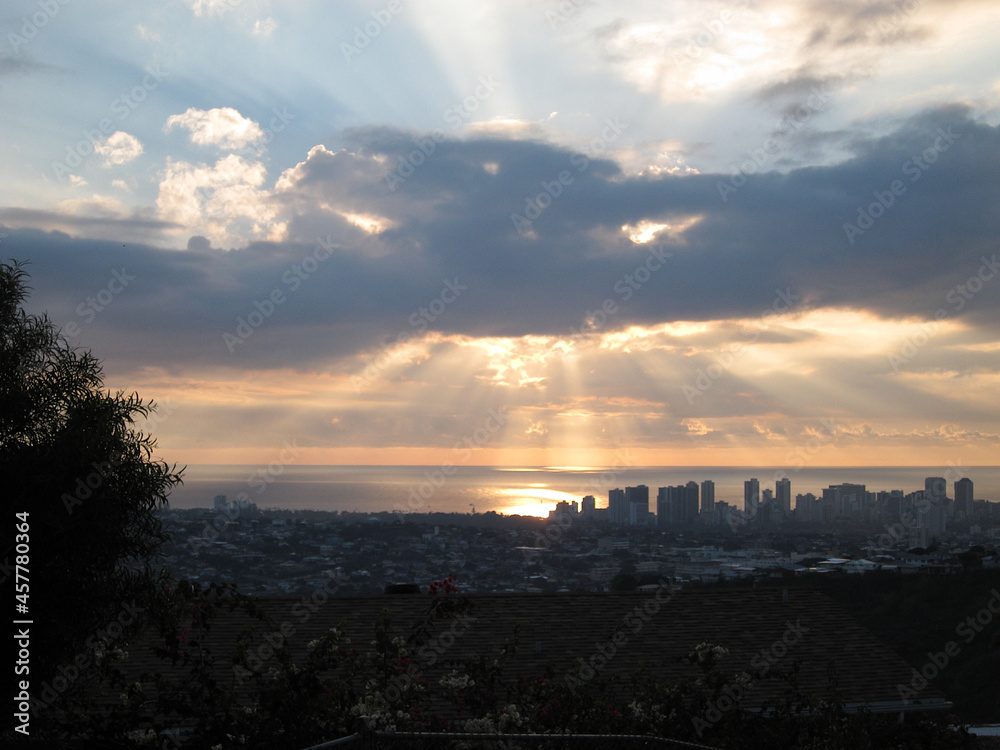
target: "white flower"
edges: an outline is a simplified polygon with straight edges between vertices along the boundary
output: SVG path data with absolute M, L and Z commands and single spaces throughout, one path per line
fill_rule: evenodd
M 492 718 L 486 717 L 469 719 L 465 721 L 463 728 L 465 732 L 474 733 L 497 733 L 497 728 Z
M 471 679 L 467 674 L 459 674 L 455 669 L 450 674 L 446 675 L 440 679 L 439 684 L 444 687 L 455 689 L 463 689 L 467 687 L 475 685 L 475 681 Z
M 524 724 L 524 718 L 520 713 L 516 704 L 510 704 L 504 709 L 499 718 L 498 723 L 498 730 L 501 732 L 509 731 L 512 727 L 522 727 Z

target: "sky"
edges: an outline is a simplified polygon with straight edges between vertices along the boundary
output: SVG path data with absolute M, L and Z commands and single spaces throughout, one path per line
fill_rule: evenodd
M 6 0 L 0 17 L 0 258 L 28 262 L 31 313 L 47 313 L 71 342 L 103 360 L 106 386 L 157 402 L 156 416 L 138 425 L 156 437 L 161 458 L 181 464 L 378 464 L 547 466 L 688 465 L 707 466 L 996 465 L 1000 450 L 1000 52 L 1000 6 L 993 0 L 623 0 L 404 0 L 328 3 L 317 0 L 171 0 L 159 3 Z

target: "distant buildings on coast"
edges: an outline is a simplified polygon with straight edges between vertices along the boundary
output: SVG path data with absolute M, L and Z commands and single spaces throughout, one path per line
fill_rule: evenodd
M 242 496 L 233 501 L 228 500 L 226 495 L 216 495 L 213 499 L 213 508 L 214 512 L 231 517 L 242 516 L 248 518 L 256 517 L 259 511 L 255 503 Z
M 711 480 L 657 488 L 654 510 L 650 507 L 650 488 L 644 485 L 609 490 L 607 506 L 599 509 L 595 495 L 586 495 L 580 503 L 560 502 L 548 517 L 554 521 L 577 517 L 584 521 L 615 526 L 650 526 L 673 528 L 698 524 L 703 527 L 728 526 L 735 530 L 744 527 L 768 528 L 794 524 L 826 524 L 841 521 L 880 526 L 906 536 L 913 547 L 925 546 L 952 525 L 962 525 L 975 532 L 1000 526 L 1000 504 L 975 499 L 972 479 L 962 478 L 953 482 L 953 497 L 948 497 L 948 483 L 944 477 L 928 477 L 922 490 L 906 493 L 901 490 L 869 491 L 864 484 L 843 483 L 829 486 L 818 496 L 812 493 L 797 494 L 792 505 L 791 480 L 784 477 L 776 480 L 774 490 L 761 488 L 757 477 L 745 480 L 742 508 L 715 500 L 715 483 Z

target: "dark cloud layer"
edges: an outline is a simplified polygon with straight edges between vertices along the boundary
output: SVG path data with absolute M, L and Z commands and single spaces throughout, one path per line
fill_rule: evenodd
M 352 131 L 348 148 L 334 153 L 318 149 L 287 175 L 274 199 L 289 218 L 289 240 L 222 252 L 195 241 L 183 252 L 11 228 L 0 247 L 3 257 L 30 260 L 34 310 L 47 310 L 58 324 L 78 323 L 80 339 L 126 367 L 163 366 L 179 362 L 212 366 L 308 366 L 372 348 L 402 332 L 418 333 L 410 317 L 441 297 L 446 281 L 466 288 L 427 327 L 447 333 L 476 335 L 569 334 L 608 298 L 620 308 L 602 330 L 640 324 L 759 316 L 774 304 L 779 289 L 793 293 L 797 310 L 836 307 L 870 310 L 884 316 L 932 317 L 954 287 L 976 273 L 982 256 L 993 257 L 1000 234 L 1000 129 L 977 121 L 961 107 L 932 110 L 898 123 L 888 136 L 874 138 L 845 133 L 841 144 L 855 155 L 840 164 L 775 173 L 768 154 L 761 168 L 747 161 L 742 175 L 635 176 L 597 152 L 580 154 L 546 143 L 489 137 L 434 140 L 434 151 L 397 185 L 386 179 L 411 157 L 421 136 L 385 128 Z M 285 296 L 266 323 L 231 354 L 222 339 L 277 289 Z M 640 222 L 679 223 L 695 216 L 700 220 L 680 236 L 664 232 L 646 246 L 626 241 L 620 227 Z M 1000 306 L 1000 284 L 988 284 L 961 310 L 948 311 L 989 325 Z M 654 245 L 673 255 L 625 300 L 622 283 L 646 262 Z M 547 191 L 560 193 L 531 223 L 532 233 L 519 233 L 510 214 L 526 215 L 526 203 Z M 393 227 L 371 236 L 330 211 L 331 204 L 341 212 L 383 217 Z M 89 302 L 124 271 L 135 278 L 99 312 Z M 874 203 L 880 216 L 859 234 L 844 230 Z M 312 266 L 318 237 L 341 246 Z M 31 215 L 6 214 L 23 226 Z M 893 204 L 879 212 L 879 195 Z

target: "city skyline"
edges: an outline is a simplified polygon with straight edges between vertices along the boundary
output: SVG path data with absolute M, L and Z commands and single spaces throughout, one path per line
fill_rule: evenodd
M 581 502 L 561 500 L 548 514 L 549 520 L 579 513 L 582 519 L 602 522 L 614 526 L 649 526 L 666 527 L 699 525 L 705 527 L 728 525 L 733 529 L 750 524 L 762 527 L 781 527 L 787 524 L 822 524 L 845 520 L 865 523 L 906 520 L 905 530 L 922 545 L 945 531 L 952 520 L 972 524 L 975 520 L 990 521 L 1000 508 L 1000 502 L 975 498 L 974 481 L 967 476 L 952 481 L 953 497 L 948 495 L 948 482 L 942 477 L 925 477 L 924 488 L 907 492 L 899 488 L 870 490 L 864 484 L 842 483 L 823 488 L 819 497 L 812 492 L 798 492 L 791 507 L 791 479 L 775 477 L 775 490 L 761 489 L 758 478 L 745 479 L 743 507 L 715 499 L 714 480 L 702 480 L 702 498 L 698 483 L 692 480 L 683 485 L 663 486 L 657 489 L 655 508 L 650 509 L 649 489 L 646 485 L 609 489 L 607 506 L 598 508 L 593 495 L 586 495 Z
M 1000 66 L 995 62 L 1000 6 L 978 0 L 878 0 L 862 4 L 758 0 L 754 2 L 517 0 L 471 4 L 390 0 L 329 6 L 316 0 L 285 5 L 264 0 L 184 0 L 159 6 L 10 0 L 0 26 L 0 170 L 0 255 L 29 263 L 28 313 L 46 312 L 73 345 L 88 348 L 104 363 L 105 384 L 159 403 L 158 415 L 138 426 L 157 437 L 159 457 L 179 465 L 680 466 L 996 466 L 1000 448 L 1000 244 Z
M 650 506 L 654 509 L 660 487 L 684 486 L 694 479 L 698 485 L 710 484 L 711 499 L 742 509 L 745 478 L 753 474 L 772 484 L 771 471 L 763 475 L 754 467 L 689 467 L 682 469 L 667 467 L 634 467 L 625 472 L 483 467 L 463 467 L 448 477 L 437 466 L 338 466 L 234 467 L 190 467 L 186 481 L 171 494 L 171 506 L 181 508 L 205 507 L 217 493 L 250 500 L 263 507 L 307 510 L 420 512 L 426 510 L 449 513 L 488 512 L 544 517 L 561 501 L 605 507 L 610 489 L 644 484 L 649 488 Z M 948 477 L 950 497 L 953 481 L 965 476 L 974 482 L 976 500 L 1000 501 L 1000 467 L 969 467 L 876 469 L 835 467 L 786 472 L 791 482 L 791 503 L 799 493 L 822 495 L 823 488 L 851 483 L 864 484 L 869 490 L 899 488 L 909 494 L 923 488 L 928 474 L 943 473 Z M 700 504 L 705 505 L 705 491 L 699 486 Z

